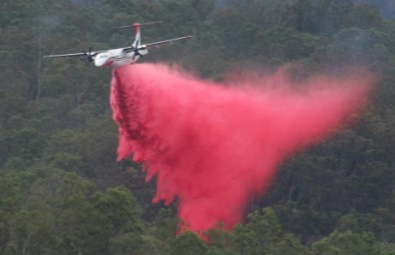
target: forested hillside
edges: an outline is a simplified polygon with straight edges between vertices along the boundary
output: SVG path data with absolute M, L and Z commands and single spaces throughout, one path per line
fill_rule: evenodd
M 1 0 L 0 8 L 0 254 L 12 255 L 75 254 L 93 255 L 110 254 L 302 254 L 332 255 L 337 254 L 395 254 L 395 21 L 381 16 L 377 8 L 349 0 L 302 0 L 284 1 L 234 0 L 218 9 L 215 0 L 105 0 L 101 1 L 81 0 Z M 44 54 L 80 52 L 92 46 L 94 50 L 125 46 L 133 40 L 133 30 L 113 31 L 114 27 L 133 23 L 158 20 L 165 22 L 161 27 L 143 27 L 143 41 L 148 42 L 191 34 L 195 37 L 191 41 L 153 50 L 142 61 L 176 63 L 204 78 L 220 81 L 231 70 L 246 68 L 273 70 L 285 64 L 294 64 L 296 74 L 304 77 L 319 73 L 339 74 L 350 65 L 366 66 L 377 74 L 378 80 L 367 111 L 356 124 L 313 148 L 300 153 L 282 165 L 274 184 L 263 198 L 251 198 L 248 218 L 232 232 L 210 231 L 208 241 L 203 241 L 190 231 L 176 237 L 177 220 L 174 208 L 150 203 L 154 193 L 153 181 L 147 184 L 141 166 L 130 161 L 116 162 L 117 128 L 113 121 L 109 101 L 111 69 L 98 69 L 79 59 L 43 59 Z
M 372 5 L 377 7 L 385 18 L 393 18 L 395 15 L 395 2 L 391 0 L 355 0 L 355 3 L 364 3 Z

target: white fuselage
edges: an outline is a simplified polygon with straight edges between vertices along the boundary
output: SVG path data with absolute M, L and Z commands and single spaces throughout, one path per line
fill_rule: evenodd
M 129 51 L 125 51 L 125 49 L 121 48 L 117 49 L 114 49 L 110 50 L 100 53 L 95 56 L 94 61 L 95 66 L 100 67 L 117 67 L 123 65 L 130 64 L 136 62 L 140 57 L 140 55 L 137 55 L 133 50 Z M 148 50 L 146 49 L 142 49 L 144 50 L 139 50 L 139 54 L 144 55 L 148 54 Z
M 146 44 L 141 44 L 141 34 L 140 29 L 141 25 L 149 25 L 161 23 L 162 22 L 151 22 L 147 23 L 136 23 L 132 25 L 123 26 L 117 28 L 124 28 L 133 27 L 135 30 L 135 39 L 133 43 L 128 46 L 123 48 L 113 49 L 102 51 L 92 51 L 90 46 L 89 51 L 85 51 L 76 53 L 60 54 L 54 54 L 43 56 L 46 58 L 52 58 L 75 57 L 85 57 L 89 62 L 93 62 L 96 67 L 119 67 L 119 66 L 131 64 L 139 60 L 139 58 L 143 56 L 148 54 L 148 48 L 156 47 L 160 47 L 162 45 L 172 43 L 182 39 L 191 38 L 191 36 L 187 36 Z

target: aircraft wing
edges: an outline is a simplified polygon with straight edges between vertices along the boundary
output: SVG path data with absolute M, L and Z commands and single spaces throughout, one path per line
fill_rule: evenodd
M 65 57 L 70 57 L 83 56 L 87 55 L 84 53 L 75 53 L 71 54 L 67 54 L 51 55 L 47 55 L 43 57 L 45 58 L 50 58 Z
M 76 53 L 66 54 L 50 55 L 45 55 L 44 58 L 52 58 L 65 57 L 69 57 L 86 56 L 94 56 L 102 52 L 106 52 L 104 51 L 91 51 L 87 52 Z
M 171 44 L 176 41 L 185 39 L 192 38 L 192 36 L 186 36 L 182 37 L 166 40 L 153 43 L 143 45 L 147 48 L 151 48 L 155 47 L 159 48 L 161 46 L 165 44 Z

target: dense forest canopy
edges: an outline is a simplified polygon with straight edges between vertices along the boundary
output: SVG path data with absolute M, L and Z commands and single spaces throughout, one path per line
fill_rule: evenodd
M 391 0 L 353 0 L 354 3 L 361 4 L 367 4 L 371 6 L 371 7 L 375 7 L 379 9 L 381 13 L 384 18 L 393 18 L 395 15 L 395 2 Z M 232 0 L 217 0 L 216 3 L 217 7 L 222 7 L 227 5 Z M 288 2 L 298 2 L 293 0 L 292 0 L 288 0 Z M 264 2 L 269 0 L 260 0 Z
M 218 9 L 215 0 L 78 0 L 3 0 L 0 6 L 0 254 L 189 254 L 395 254 L 395 177 L 394 173 L 395 133 L 395 26 L 393 1 L 369 1 L 369 5 L 353 0 L 297 0 L 289 1 L 267 0 L 231 0 Z M 144 28 L 143 41 L 150 41 L 192 34 L 192 41 L 153 51 L 142 61 L 176 63 L 206 79 L 222 80 L 227 71 L 243 67 L 263 67 L 269 71 L 286 64 L 294 64 L 299 75 L 306 76 L 318 73 L 340 74 L 346 65 L 366 66 L 377 74 L 378 81 L 368 110 L 356 124 L 318 146 L 298 154 L 282 166 L 274 184 L 262 199 L 251 199 L 248 218 L 231 233 L 214 230 L 207 234 L 210 241 L 206 243 L 190 232 L 175 237 L 177 221 L 174 208 L 152 203 L 153 183 L 144 183 L 144 174 L 138 164 L 128 161 L 116 162 L 117 129 L 111 118 L 108 95 L 111 70 L 94 68 L 77 59 L 58 59 L 50 61 L 41 57 L 46 54 L 86 51 L 91 45 L 96 50 L 127 45 L 133 38 L 132 31 L 113 31 L 114 27 L 138 21 L 164 21 L 161 27 Z M 378 8 L 370 4 L 385 8 L 381 15 Z
M 391 0 L 355 0 L 355 3 L 364 3 L 369 4 L 373 6 L 375 6 L 380 9 L 380 11 L 385 18 L 393 18 L 395 15 L 395 2 Z

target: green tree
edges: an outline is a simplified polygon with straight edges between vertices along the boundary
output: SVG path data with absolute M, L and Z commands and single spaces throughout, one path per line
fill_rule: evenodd
M 268 254 L 272 255 L 279 254 L 309 254 L 309 250 L 305 247 L 292 235 L 283 231 L 274 212 L 271 208 L 267 208 L 260 212 L 254 212 L 248 216 L 248 222 L 243 226 L 238 226 L 235 230 L 235 249 L 238 253 L 245 254 Z
M 313 248 L 314 254 L 325 255 L 343 255 L 341 254 L 347 255 L 380 254 L 380 249 L 379 245 L 377 241 L 371 233 L 363 233 L 357 234 L 349 231 L 342 233 L 334 231 L 330 236 L 323 239 L 313 244 Z
M 203 241 L 196 234 L 192 232 L 186 231 L 180 235 L 175 238 L 171 245 L 171 253 L 169 254 L 180 255 L 194 255 L 209 254 L 210 247 Z

